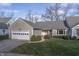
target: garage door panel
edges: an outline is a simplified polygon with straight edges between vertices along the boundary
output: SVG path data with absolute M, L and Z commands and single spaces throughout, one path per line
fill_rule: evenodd
M 12 39 L 16 39 L 23 40 L 29 40 L 30 39 L 29 34 L 29 32 L 12 32 Z

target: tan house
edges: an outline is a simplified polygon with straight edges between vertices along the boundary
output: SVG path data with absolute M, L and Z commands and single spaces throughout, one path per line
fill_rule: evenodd
M 63 21 L 49 21 L 41 22 L 33 23 L 24 19 L 20 18 L 15 21 L 9 28 L 9 37 L 12 39 L 17 39 L 22 40 L 22 39 L 26 40 L 30 40 L 30 39 L 32 35 L 39 36 L 39 35 L 42 36 L 46 35 L 57 36 L 64 36 L 69 35 L 67 36 L 75 37 L 73 36 L 79 37 L 79 16 L 76 16 L 72 17 L 68 17 L 67 20 Z
M 25 20 L 21 18 L 17 19 L 9 28 L 9 34 L 11 35 L 9 35 L 11 39 L 17 39 L 22 40 L 22 39 L 26 40 L 30 40 L 30 39 L 32 35 L 37 35 L 35 36 L 41 35 L 39 36 L 45 35 L 58 36 L 67 35 L 67 30 L 69 29 L 65 26 L 63 21 L 54 21 L 50 22 L 50 21 L 45 22 L 41 22 L 33 23 Z

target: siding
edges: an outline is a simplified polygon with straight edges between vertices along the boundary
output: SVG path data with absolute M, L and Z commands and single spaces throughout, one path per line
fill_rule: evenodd
M 43 31 L 39 30 L 33 30 L 33 35 L 37 36 L 41 35 L 41 32 Z
M 33 29 L 30 25 L 25 22 L 21 20 L 16 20 L 18 21 L 14 21 L 16 22 L 12 24 L 9 29 L 10 29 L 10 32 L 15 32 L 20 31 L 24 32 L 22 31 L 27 32 L 28 31 L 31 37 L 33 34 Z
M 79 24 L 75 26 L 72 28 L 72 34 L 71 32 L 72 36 L 71 34 L 72 38 L 73 36 L 77 36 L 77 30 L 75 29 L 79 29 Z
M 57 35 L 57 31 L 58 30 L 54 29 L 52 31 L 52 36 L 56 36 Z

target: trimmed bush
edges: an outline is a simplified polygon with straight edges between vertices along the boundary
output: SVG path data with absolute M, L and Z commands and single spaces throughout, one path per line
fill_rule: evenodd
M 41 40 L 41 36 L 37 36 L 34 35 L 31 37 L 31 41 L 40 41 Z
M 70 38 L 72 39 L 70 40 L 76 40 L 78 38 L 74 36 Z
M 77 39 L 74 35 L 73 37 L 69 36 L 52 36 L 55 38 L 60 38 L 66 40 L 76 40 Z
M 52 36 L 55 38 L 60 38 L 66 40 L 70 39 L 69 38 L 68 36 Z
M 51 39 L 53 37 L 50 35 L 46 35 L 45 34 L 44 39 Z
M 9 35 L 1 35 L 0 37 L 0 41 L 1 40 L 9 39 Z

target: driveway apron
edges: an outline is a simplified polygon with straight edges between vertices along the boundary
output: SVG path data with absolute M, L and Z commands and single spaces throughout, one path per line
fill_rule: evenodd
M 2 40 L 4 41 L 0 41 L 0 52 L 8 52 L 17 47 L 23 44 L 28 42 L 29 41 L 21 40 Z

